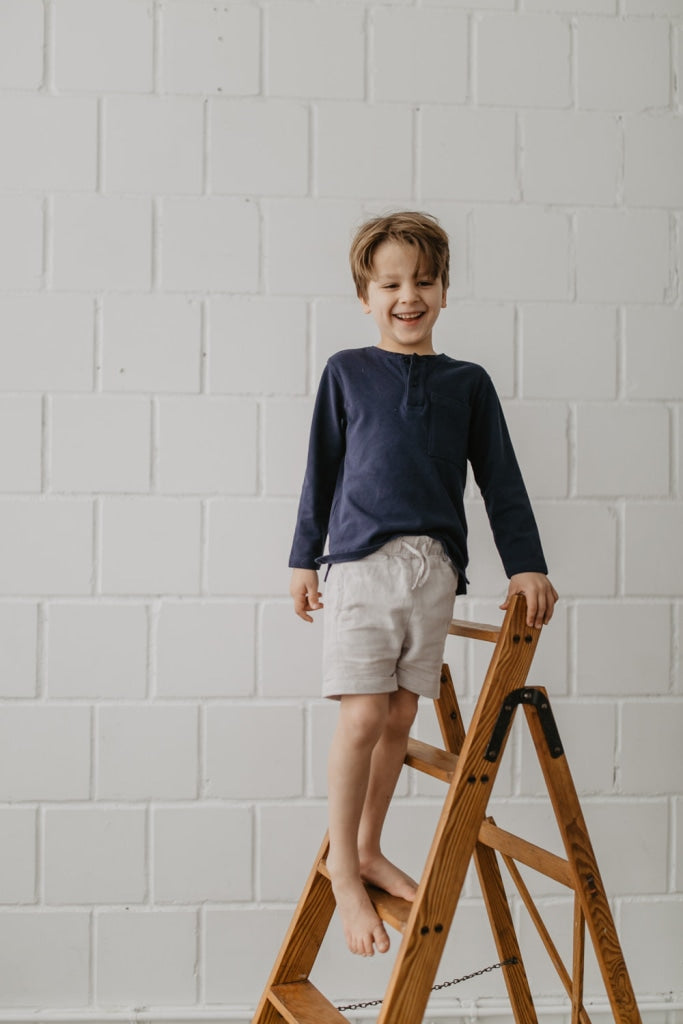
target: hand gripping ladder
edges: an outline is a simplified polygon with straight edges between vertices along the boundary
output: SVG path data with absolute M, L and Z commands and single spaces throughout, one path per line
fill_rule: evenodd
M 464 731 L 448 666 L 443 665 L 441 695 L 434 703 L 444 743 L 443 750 L 411 738 L 405 764 L 444 781 L 449 787 L 414 903 L 409 903 L 368 885 L 369 894 L 382 920 L 403 934 L 376 1024 L 421 1024 L 470 861 L 474 859 L 500 961 L 512 961 L 502 968 L 515 1024 L 537 1024 L 537 1017 L 496 854 L 502 857 L 570 999 L 572 1024 L 591 1024 L 582 1000 L 586 924 L 616 1024 L 642 1024 L 600 873 L 545 689 L 524 686 L 541 631 L 526 627 L 526 600 L 520 595 L 513 598 L 501 627 L 453 620 L 449 633 L 496 644 L 468 732 Z M 326 867 L 328 840 L 325 836 L 253 1019 L 253 1024 L 341 1024 L 348 1021 L 308 980 L 336 905 Z M 498 827 L 485 812 L 516 710 L 521 706 L 525 714 L 564 845 L 564 859 Z M 563 963 L 516 865 L 518 861 L 574 891 L 572 971 Z

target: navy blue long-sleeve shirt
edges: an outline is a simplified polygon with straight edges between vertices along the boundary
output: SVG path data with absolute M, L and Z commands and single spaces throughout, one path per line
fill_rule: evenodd
M 320 564 L 356 560 L 376 550 L 395 536 L 428 535 L 441 541 L 458 573 L 458 593 L 465 593 L 468 557 L 464 494 L 468 459 L 483 497 L 496 544 L 508 577 L 523 571 L 547 572 L 537 527 L 493 383 L 482 367 L 443 355 L 405 355 L 374 346 L 337 352 L 328 362 L 321 377 L 312 422 L 307 465 L 289 564 L 293 568 L 318 568 Z

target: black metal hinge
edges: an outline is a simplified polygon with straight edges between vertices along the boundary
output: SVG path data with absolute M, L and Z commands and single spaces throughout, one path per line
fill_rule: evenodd
M 519 704 L 530 704 L 536 709 L 547 745 L 552 758 L 560 757 L 564 752 L 555 721 L 547 696 L 539 688 L 528 687 L 511 691 L 503 702 L 498 719 L 494 727 L 488 747 L 484 756 L 487 761 L 493 762 L 497 760 L 515 708 Z

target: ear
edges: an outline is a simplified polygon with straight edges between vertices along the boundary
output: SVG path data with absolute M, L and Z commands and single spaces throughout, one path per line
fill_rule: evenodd
M 367 314 L 371 313 L 371 308 L 366 298 L 359 294 L 358 298 L 364 313 Z
M 442 309 L 447 307 L 447 293 L 448 292 L 444 291 L 442 297 L 441 307 Z

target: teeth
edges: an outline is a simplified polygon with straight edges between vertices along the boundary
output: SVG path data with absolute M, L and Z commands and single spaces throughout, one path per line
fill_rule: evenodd
M 413 314 L 395 314 L 399 319 L 408 320 L 412 320 L 417 319 L 423 314 L 419 313 Z

